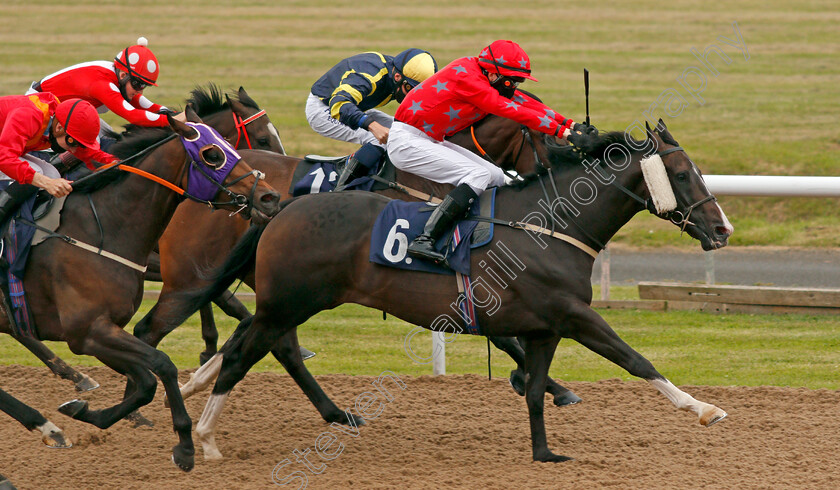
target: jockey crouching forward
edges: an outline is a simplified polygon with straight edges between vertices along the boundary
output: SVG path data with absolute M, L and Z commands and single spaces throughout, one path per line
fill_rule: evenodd
M 388 154 L 395 167 L 439 183 L 448 183 L 456 186 L 433 211 L 422 233 L 407 247 L 410 255 L 437 261 L 443 261 L 445 256 L 434 248 L 435 241 L 464 216 L 477 196 L 487 188 L 505 184 L 505 176 L 502 170 L 474 153 L 449 142 L 445 138 L 461 130 L 490 113 L 517 121 L 532 129 L 551 135 L 563 137 L 574 131 L 586 136 L 594 133 L 594 129 L 574 122 L 532 98 L 516 90 L 517 85 L 526 79 L 537 81 L 531 76 L 529 57 L 519 45 L 511 41 L 497 40 L 483 50 L 478 57 L 466 57 L 455 60 L 410 92 L 396 113 L 388 145 Z
M 73 98 L 78 98 L 89 102 L 100 113 L 111 111 L 133 125 L 164 127 L 169 125 L 164 113 L 171 111 L 164 106 L 151 102 L 142 94 L 149 85 L 157 86 L 156 82 L 160 71 L 157 59 L 147 46 L 148 42 L 145 38 L 141 37 L 136 45 L 129 46 L 117 53 L 113 61 L 94 61 L 80 63 L 55 72 L 33 83 L 26 95 L 38 92 L 50 92 L 63 101 Z M 62 157 L 62 161 L 67 167 L 77 162 L 70 155 L 65 153 Z M 100 121 L 101 128 L 100 135 L 111 129 L 105 121 Z M 106 150 L 112 140 L 103 139 L 102 143 Z
M 104 164 L 119 161 L 116 157 L 100 150 L 98 139 L 99 119 L 96 109 L 88 102 L 80 99 L 72 99 L 61 102 L 51 93 L 36 93 L 28 95 L 0 97 L 0 180 L 14 180 L 7 188 L 0 192 L 0 229 L 5 229 L 6 223 L 17 207 L 41 188 L 56 197 L 64 197 L 72 191 L 71 182 L 60 177 L 59 173 L 51 164 L 26 153 L 50 148 L 56 151 L 68 151 L 93 169 L 93 160 Z
M 435 60 L 428 52 L 413 48 L 404 51 L 394 57 L 371 52 L 354 55 L 339 62 L 313 84 L 306 106 L 306 118 L 313 130 L 322 135 L 334 139 L 362 145 L 349 159 L 336 184 L 336 190 L 341 190 L 347 182 L 366 175 L 375 167 L 384 155 L 393 117 L 375 108 L 383 106 L 395 99 L 400 104 L 407 94 L 418 84 L 432 75 L 438 69 Z

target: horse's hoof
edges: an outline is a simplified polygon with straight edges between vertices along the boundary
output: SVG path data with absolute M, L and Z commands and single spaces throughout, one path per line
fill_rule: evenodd
M 535 454 L 533 459 L 537 462 L 561 462 L 570 461 L 574 459 L 574 458 L 569 457 L 555 454 L 550 451 L 546 451 L 543 453 Z
M 68 449 L 73 447 L 72 443 L 69 439 L 65 437 L 63 433 L 58 433 L 54 434 L 46 435 L 42 437 L 42 441 L 47 447 L 57 449 Z
M 75 383 L 75 390 L 80 393 L 95 390 L 101 385 L 93 379 L 86 375 L 82 374 L 82 379 Z
M 72 418 L 77 419 L 80 414 L 88 410 L 88 402 L 82 400 L 76 399 L 65 403 L 58 407 L 59 412 Z
M 216 352 L 212 352 L 212 353 L 206 351 L 202 352 L 201 352 L 199 356 L 200 366 L 202 366 L 216 354 Z
M 554 400 L 554 404 L 557 406 L 562 406 L 573 405 L 581 402 L 583 400 L 571 391 L 567 391 L 562 393 L 555 395 Z
M 342 412 L 336 416 L 326 418 L 326 422 L 337 423 L 349 426 L 353 426 L 357 427 L 362 426 L 366 424 L 365 420 L 359 415 L 355 415 L 348 411 L 349 412 Z
M 138 428 L 143 426 L 154 427 L 154 423 L 141 414 L 139 410 L 135 410 L 126 416 L 125 418 L 128 422 L 133 423 L 133 428 Z
M 0 490 L 17 490 L 15 486 L 11 483 L 12 482 L 2 475 L 0 475 Z
M 355 424 L 357 427 L 366 425 L 366 421 L 360 416 L 349 413 L 349 417 L 352 418 L 352 422 L 349 420 L 346 421 L 345 425 L 351 425 Z M 347 418 L 345 415 L 345 419 Z
M 194 467 L 194 454 L 189 453 L 189 454 L 185 451 L 179 449 L 179 446 L 175 446 L 171 457 L 171 461 L 180 469 L 185 472 L 190 472 Z
M 47 423 L 33 430 L 39 432 L 43 443 L 50 448 L 61 449 L 71 448 L 73 445 L 69 438 L 66 438 L 62 430 L 51 422 L 48 421 Z
M 525 392 L 525 385 L 524 380 L 516 370 L 510 372 L 511 374 L 509 380 L 510 385 L 515 392 L 520 396 L 524 396 Z
M 716 407 L 712 410 L 708 411 L 701 416 L 700 421 L 701 424 L 707 427 L 711 426 L 727 417 L 728 414 L 724 411 Z
M 311 358 L 315 357 L 316 353 L 305 348 L 301 346 L 299 348 L 301 357 L 302 357 L 303 362 Z

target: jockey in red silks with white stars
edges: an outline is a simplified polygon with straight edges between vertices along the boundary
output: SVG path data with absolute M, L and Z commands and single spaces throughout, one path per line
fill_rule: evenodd
M 445 256 L 434 249 L 434 242 L 463 217 L 476 197 L 488 187 L 505 185 L 505 176 L 501 169 L 477 155 L 445 140 L 447 136 L 453 135 L 490 113 L 511 119 L 546 134 L 563 137 L 573 131 L 587 131 L 583 127 L 515 89 L 526 78 L 532 80 L 529 57 L 519 45 L 511 41 L 497 40 L 483 50 L 479 56 L 456 59 L 410 92 L 397 110 L 389 138 L 388 153 L 391 161 L 397 168 L 440 183 L 448 183 L 456 186 L 433 211 L 422 234 L 407 247 L 410 255 L 441 262 Z
M 156 86 L 159 73 L 159 65 L 155 56 L 147 46 L 148 42 L 145 37 L 140 37 L 135 45 L 126 48 L 117 53 L 113 61 L 94 61 L 77 64 L 48 75 L 39 81 L 33 82 L 28 94 L 36 92 L 50 92 L 61 100 L 76 98 L 88 101 L 101 113 L 111 111 L 133 124 L 140 126 L 168 126 L 167 118 L 161 112 L 170 111 L 165 107 L 154 103 L 143 96 L 143 91 L 150 85 Z

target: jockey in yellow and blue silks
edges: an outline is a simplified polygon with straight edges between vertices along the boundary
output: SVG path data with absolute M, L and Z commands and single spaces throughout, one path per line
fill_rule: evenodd
M 413 48 L 404 51 L 393 57 L 374 52 L 361 53 L 342 60 L 313 84 L 306 106 L 306 117 L 313 130 L 326 137 L 362 145 L 360 149 L 350 157 L 337 183 L 337 190 L 354 178 L 364 175 L 379 162 L 384 154 L 393 117 L 377 109 L 393 100 L 402 101 L 408 92 L 437 71 L 436 60 L 426 51 Z

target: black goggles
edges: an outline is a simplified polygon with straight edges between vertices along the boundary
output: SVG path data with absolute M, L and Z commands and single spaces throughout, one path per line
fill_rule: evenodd
M 525 79 L 521 77 L 515 77 L 501 76 L 494 84 L 502 85 L 503 86 L 509 88 L 513 87 L 514 88 L 518 87 Z
M 130 79 L 130 83 L 133 89 L 137 91 L 141 91 L 148 87 L 150 84 L 147 83 L 135 78 L 131 77 Z
M 69 147 L 74 148 L 78 148 L 82 147 L 81 143 L 80 143 L 71 136 L 67 135 L 66 134 L 65 141 Z

